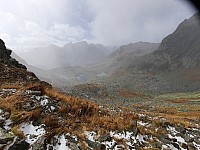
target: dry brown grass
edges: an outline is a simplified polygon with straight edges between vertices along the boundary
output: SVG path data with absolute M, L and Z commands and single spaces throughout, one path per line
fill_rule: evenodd
M 200 100 L 200 98 L 179 98 L 181 99 L 176 99 L 168 100 L 168 102 L 175 103 L 184 103 L 189 102 L 195 100 Z
M 21 89 L 23 86 L 19 83 L 12 84 L 6 83 L 8 84 L 4 84 L 0 85 L 0 88 L 3 89 Z
M 24 134 L 19 128 L 19 126 L 15 126 L 11 128 L 12 133 L 22 139 L 24 138 Z
M 6 110 L 7 111 L 9 111 L 16 110 L 17 104 L 25 100 L 20 96 L 16 94 L 9 96 L 1 100 L 0 107 Z
M 200 119 L 200 107 L 196 106 L 187 106 L 187 108 L 184 104 L 182 107 L 173 108 L 165 107 L 161 107 L 156 109 L 152 112 L 145 112 L 145 114 L 152 116 L 158 116 L 164 118 L 171 124 L 177 124 L 181 125 L 185 127 L 196 127 L 195 125 L 196 123 L 194 122 L 198 122 Z M 159 118 L 158 120 L 154 120 L 154 123 L 157 124 L 156 122 L 160 123 L 159 122 Z M 184 111 L 179 111 L 182 110 Z
M 56 116 L 48 115 L 44 118 L 44 124 L 48 127 L 52 127 L 53 128 L 58 127 L 58 118 L 57 120 Z
M 40 119 L 42 111 L 40 110 L 42 109 L 34 109 L 36 110 L 32 110 L 30 114 L 30 120 L 35 120 Z
M 61 130 L 77 134 L 77 135 L 84 139 L 82 134 L 86 130 L 100 131 L 105 132 L 118 130 L 122 130 L 128 128 L 132 125 L 132 120 L 136 119 L 139 117 L 132 113 L 123 112 L 119 113 L 114 113 L 112 114 L 106 110 L 100 109 L 98 105 L 90 101 L 85 99 L 81 99 L 77 97 L 68 96 L 54 89 L 48 87 L 48 88 L 44 87 L 40 84 L 33 84 L 31 83 L 21 91 L 24 91 L 25 89 L 34 90 L 43 90 L 44 94 L 54 99 L 60 100 L 58 105 L 60 105 L 59 110 L 56 114 L 45 114 L 41 112 L 41 109 L 37 108 L 35 110 L 27 111 L 23 111 L 23 103 L 29 100 L 29 98 L 25 97 L 18 93 L 7 97 L 1 100 L 0 106 L 11 113 L 10 119 L 12 119 L 16 125 L 23 121 L 36 120 L 41 118 L 46 126 L 48 131 L 52 134 L 56 134 L 62 132 Z M 59 115 L 61 118 L 58 120 Z

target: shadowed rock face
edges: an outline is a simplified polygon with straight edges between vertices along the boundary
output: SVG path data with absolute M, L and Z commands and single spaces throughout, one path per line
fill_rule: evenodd
M 20 68 L 22 68 L 26 69 L 27 68 L 23 65 L 18 63 L 18 61 L 17 61 L 11 57 L 11 55 L 12 51 L 6 48 L 4 41 L 1 39 L 0 40 L 0 62 L 13 66 Z
M 4 62 L 8 61 L 11 57 L 10 56 L 12 51 L 7 49 L 6 48 L 4 41 L 1 39 L 0 40 L 0 59 Z
M 199 17 L 200 19 L 200 13 L 196 13 L 190 18 L 183 21 L 172 34 L 169 35 L 165 38 L 162 41 L 159 48 L 154 52 L 150 54 L 145 56 L 143 60 L 139 64 L 138 66 L 140 69 L 161 71 L 168 70 L 175 70 L 179 68 L 191 68 L 200 67 L 200 22 Z

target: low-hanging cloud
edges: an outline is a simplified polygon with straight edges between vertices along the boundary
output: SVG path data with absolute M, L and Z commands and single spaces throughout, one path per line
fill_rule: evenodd
M 96 15 L 92 24 L 92 34 L 95 38 L 91 40 L 94 41 L 100 42 L 112 45 L 113 44 L 120 45 L 125 43 L 141 41 L 160 42 L 164 37 L 172 32 L 176 28 L 178 24 L 186 18 L 190 17 L 195 10 L 184 0 L 147 0 L 143 1 L 139 0 L 104 0 L 98 1 L 88 0 L 88 2 L 93 9 L 94 12 L 96 12 Z
M 196 11 L 183 0 L 147 0 L 143 1 L 139 0 L 58 0 L 42 0 L 38 1 L 32 0 L 19 0 L 15 1 L 11 0 L 0 0 L 0 16 L 1 20 L 0 25 L 0 37 L 4 39 L 9 47 L 31 47 L 44 46 L 51 44 L 63 45 L 68 42 L 74 42 L 84 40 L 91 42 L 109 45 L 120 45 L 140 41 L 159 42 L 167 35 L 173 31 L 182 20 L 191 16 Z

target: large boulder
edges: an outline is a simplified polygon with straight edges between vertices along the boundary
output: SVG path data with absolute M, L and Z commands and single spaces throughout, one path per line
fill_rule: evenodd
M 20 64 L 19 63 L 19 62 L 15 60 L 15 59 L 11 57 L 12 50 L 6 48 L 4 41 L 1 39 L 0 40 L 0 62 L 13 66 L 20 68 L 22 68 L 26 69 L 26 67 L 24 65 Z

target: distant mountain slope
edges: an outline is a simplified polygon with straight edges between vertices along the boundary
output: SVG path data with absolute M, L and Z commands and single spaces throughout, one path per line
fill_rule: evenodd
M 94 70 L 100 73 L 101 72 L 105 72 L 110 73 L 117 69 L 130 63 L 134 60 L 139 57 L 157 50 L 160 44 L 158 43 L 140 42 L 136 42 L 138 43 L 129 43 L 131 44 L 121 46 L 115 51 L 103 59 L 100 63 L 94 64 L 88 67 L 89 69 Z
M 183 21 L 177 28 L 174 32 L 163 39 L 158 49 L 152 53 L 146 54 L 142 56 L 135 59 L 130 59 L 125 61 L 121 67 L 115 70 L 111 77 L 112 80 L 106 82 L 113 82 L 117 80 L 118 84 L 126 86 L 130 88 L 145 89 L 153 91 L 171 92 L 184 91 L 194 91 L 200 88 L 200 32 L 199 13 L 196 13 L 190 18 Z
M 137 64 L 139 69 L 146 70 L 153 70 L 160 71 L 167 70 L 171 71 L 180 68 L 191 68 L 200 67 L 200 29 L 199 13 L 196 13 L 190 18 L 183 21 L 172 34 L 168 35 L 167 37 L 163 39 L 160 46 L 157 51 L 145 56 L 141 59 L 139 60 Z
M 109 54 L 109 49 L 106 47 L 100 44 L 89 44 L 86 42 L 79 42 L 77 43 L 69 43 L 64 46 L 65 47 L 60 47 L 53 45 L 51 45 L 47 47 L 42 47 L 36 48 L 31 51 L 25 53 L 21 53 L 20 56 L 30 64 L 37 67 L 44 69 L 50 69 L 63 67 L 68 66 L 77 66 L 75 65 L 83 66 L 92 63 L 96 63 Z

